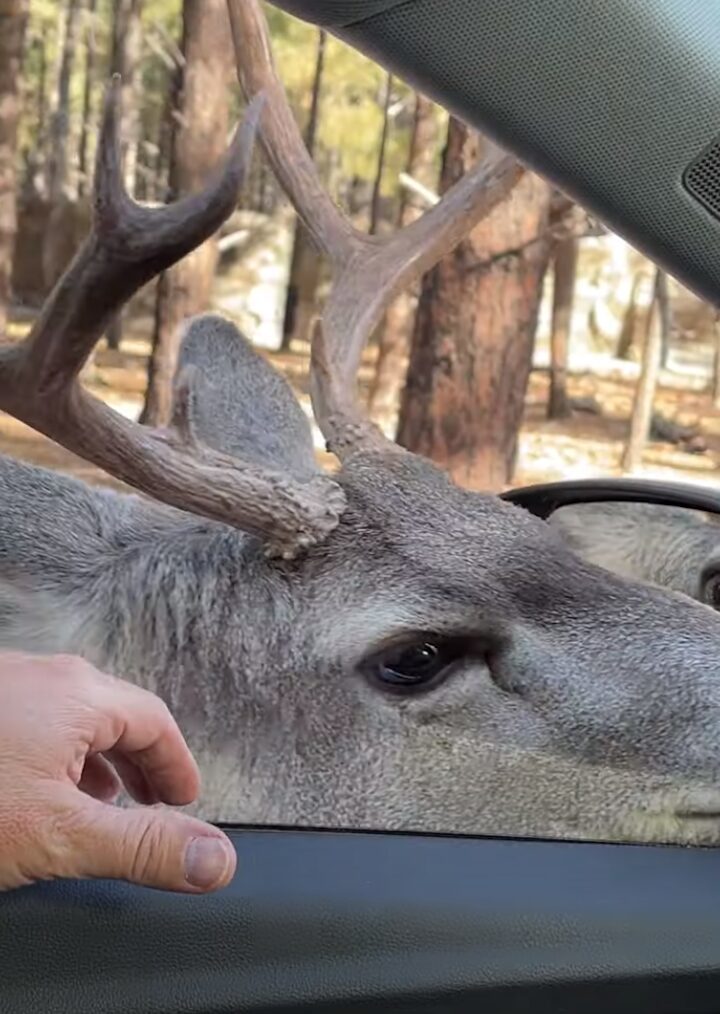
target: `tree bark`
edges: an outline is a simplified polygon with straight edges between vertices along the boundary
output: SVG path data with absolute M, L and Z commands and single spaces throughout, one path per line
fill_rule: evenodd
M 417 304 L 419 285 L 399 297 L 388 310 L 378 341 L 378 357 L 370 397 L 370 412 L 374 419 L 382 421 L 396 411 L 399 397 L 405 379 L 410 333 Z M 437 141 L 437 128 L 433 102 L 417 93 L 406 167 L 407 174 L 422 184 L 431 188 L 436 186 L 435 146 Z M 402 227 L 411 223 L 421 214 L 423 209 L 416 197 L 403 188 L 398 215 L 398 226 Z
M 567 375 L 570 337 L 579 245 L 578 238 L 571 237 L 557 242 L 554 252 L 554 279 L 551 333 L 550 384 L 548 406 L 548 419 L 560 419 L 570 415 L 570 405 L 567 390 Z
M 663 271 L 659 271 L 656 279 L 657 289 L 657 298 L 661 339 L 661 367 L 666 368 L 668 364 L 670 351 L 670 343 L 672 328 L 672 307 L 669 292 L 667 274 Z
M 155 200 L 166 201 L 169 191 L 171 170 L 173 162 L 173 149 L 175 130 L 175 120 L 182 90 L 182 81 L 183 77 L 182 62 L 176 64 L 173 72 L 169 74 L 168 85 L 164 98 L 163 110 L 158 127 L 157 141 L 158 149 L 155 178 Z
M 41 254 L 42 274 L 45 293 L 51 290 L 76 251 L 75 234 L 77 204 L 70 190 L 70 90 L 82 10 L 82 0 L 68 0 L 61 10 L 62 41 L 58 56 L 56 93 L 49 128 L 49 152 L 46 167 L 48 200 L 50 209 Z
M 115 0 L 112 33 L 112 46 L 110 62 L 110 74 L 120 74 L 122 85 L 122 108 L 121 131 L 124 179 L 129 194 L 135 194 L 140 126 L 139 72 L 142 50 L 142 10 L 143 0 Z M 123 311 L 117 314 L 108 327 L 106 337 L 108 347 L 116 350 L 120 348 L 122 337 Z
M 629 360 L 635 337 L 637 326 L 637 294 L 642 281 L 642 273 L 636 272 L 633 277 L 629 299 L 623 317 L 616 354 L 617 359 Z
M 57 89 L 57 104 L 52 117 L 50 129 L 50 152 L 48 170 L 48 193 L 50 201 L 54 206 L 65 194 L 69 175 L 70 89 L 75 52 L 77 48 L 77 39 L 81 9 L 81 0 L 67 0 L 64 35 L 60 59 Z
M 282 350 L 289 351 L 295 340 L 302 341 L 308 340 L 316 310 L 316 295 L 321 273 L 321 258 L 311 243 L 300 219 L 296 219 L 295 230 L 291 258 L 283 325 Z M 305 143 L 310 155 L 314 157 L 315 151 L 326 50 L 327 37 L 324 31 L 318 29 L 316 59 L 309 116 L 304 135 Z
M 413 338 L 407 382 L 402 399 L 398 439 L 403 446 L 426 456 L 447 469 L 456 481 L 474 488 L 497 491 L 509 482 L 514 468 L 544 278 L 551 250 L 549 223 L 551 189 L 546 183 L 529 172 L 500 207 L 474 229 L 467 240 L 425 277 Z M 444 191 L 479 156 L 480 138 L 453 119 L 449 131 L 441 185 Z
M 78 187 L 79 196 L 83 196 L 89 191 L 91 179 L 90 154 L 89 150 L 90 138 L 95 126 L 93 119 L 93 94 L 95 82 L 96 60 L 96 22 L 97 0 L 89 0 L 86 14 L 87 20 L 85 35 L 85 59 L 82 122 L 79 146 L 78 165 L 79 178 Z
M 120 74 L 122 82 L 122 113 L 121 132 L 123 147 L 124 173 L 126 187 L 132 195 L 135 191 L 140 121 L 139 96 L 139 73 L 142 51 L 142 10 L 143 0 L 115 0 L 110 68 L 111 74 Z
M 24 37 L 27 18 L 27 0 L 5 0 L 0 9 L 0 335 L 6 327 L 10 301 L 13 257 L 17 227 L 17 208 L 16 203 L 18 126 L 20 115 L 20 85 Z
M 373 235 L 377 233 L 379 223 L 382 186 L 385 164 L 389 124 L 389 112 L 392 93 L 392 85 L 393 81 L 392 74 L 388 73 L 386 76 L 383 100 L 383 119 L 372 195 L 369 234 Z
M 652 417 L 653 402 L 660 368 L 662 341 L 658 310 L 658 294 L 662 284 L 660 277 L 663 273 L 657 269 L 653 285 L 653 295 L 647 311 L 641 367 L 632 408 L 628 438 L 621 460 L 621 466 L 625 472 L 632 472 L 641 464 L 643 451 L 649 435 Z
M 173 147 L 169 186 L 171 199 L 200 190 L 226 151 L 233 64 L 231 37 L 225 0 L 184 0 L 182 48 L 185 62 Z M 153 349 L 149 366 L 147 397 L 141 420 L 152 425 L 160 426 L 169 424 L 172 393 L 172 380 L 176 367 L 182 320 L 208 308 L 217 261 L 217 241 L 214 237 L 161 277 L 157 290 Z
M 36 149 L 29 158 L 34 170 L 43 164 L 43 158 L 47 128 L 47 107 L 48 101 L 47 90 L 48 66 L 47 26 L 44 21 L 40 26 L 38 35 L 32 40 L 31 47 L 37 50 L 39 66 L 38 70 L 37 89 L 35 93 L 35 141 Z
M 711 391 L 713 402 L 716 408 L 720 408 L 720 311 L 716 311 L 713 323 L 713 338 L 714 344 L 713 367 L 713 372 L 711 384 Z

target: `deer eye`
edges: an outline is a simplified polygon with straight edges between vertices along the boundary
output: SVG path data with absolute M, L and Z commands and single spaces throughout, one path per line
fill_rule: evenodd
M 424 639 L 387 649 L 373 658 L 365 668 L 374 681 L 395 692 L 408 692 L 436 685 L 447 673 L 453 662 L 457 660 L 462 650 L 459 644 L 448 641 Z
M 720 572 L 715 571 L 703 579 L 701 593 L 702 601 L 716 610 L 720 611 Z

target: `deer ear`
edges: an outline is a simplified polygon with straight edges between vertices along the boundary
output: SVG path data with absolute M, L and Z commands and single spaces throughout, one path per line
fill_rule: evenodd
M 192 318 L 187 324 L 182 339 L 175 381 L 175 396 L 184 400 L 184 413 L 195 437 L 207 446 L 249 462 L 286 471 L 302 481 L 317 473 L 310 423 L 287 381 L 250 343 L 230 321 L 212 314 Z

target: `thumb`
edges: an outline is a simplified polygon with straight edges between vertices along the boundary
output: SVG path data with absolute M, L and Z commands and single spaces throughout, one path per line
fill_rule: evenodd
M 126 880 L 140 885 L 174 891 L 202 893 L 226 886 L 235 872 L 237 857 L 232 843 L 220 830 L 199 820 L 169 810 L 145 808 L 121 808 L 82 796 L 64 822 L 64 832 L 52 850 L 57 861 L 53 863 L 55 876 L 73 878 L 105 878 Z

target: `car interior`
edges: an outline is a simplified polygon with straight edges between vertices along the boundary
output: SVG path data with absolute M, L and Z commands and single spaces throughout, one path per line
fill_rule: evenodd
M 55 882 L 0 895 L 0 1010 L 20 1014 L 72 1011 L 78 1014 L 211 1014 L 380 1011 L 437 1014 L 482 1010 L 494 1014 L 606 1014 L 709 1014 L 720 1011 L 720 849 L 381 832 L 224 825 L 238 850 L 238 869 L 232 885 L 212 897 L 185 897 L 112 882 Z M 711 0 L 319 0 L 278 0 L 276 6 L 341 38 L 488 136 L 549 180 L 703 298 L 720 304 L 720 6 Z M 632 500 L 691 508 L 720 516 L 720 495 L 661 483 L 619 480 L 552 484 L 505 493 L 505 498 L 544 518 L 561 505 L 600 500 Z

